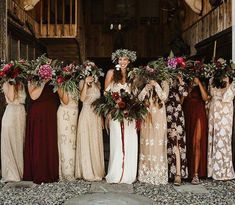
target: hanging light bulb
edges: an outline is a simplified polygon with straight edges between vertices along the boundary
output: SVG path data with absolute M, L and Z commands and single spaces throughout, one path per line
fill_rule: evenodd
M 110 24 L 110 30 L 114 29 L 113 28 L 113 24 Z
M 118 30 L 121 30 L 122 28 L 121 24 L 118 24 Z

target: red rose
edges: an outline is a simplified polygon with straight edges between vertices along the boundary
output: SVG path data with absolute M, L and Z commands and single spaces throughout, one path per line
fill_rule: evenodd
M 5 72 L 1 71 L 0 72 L 0 77 L 4 76 L 5 74 Z
M 182 64 L 184 62 L 184 58 L 180 57 L 179 56 L 176 60 L 178 64 Z
M 64 81 L 63 77 L 62 76 L 58 76 L 57 79 L 57 83 L 60 84 Z
M 118 103 L 118 107 L 122 109 L 124 109 L 126 105 L 125 102 L 121 101 L 119 102 Z
M 3 71 L 4 72 L 8 72 L 13 65 L 14 64 L 9 63 L 11 64 L 8 64 L 4 65 L 2 72 Z
M 116 101 L 120 98 L 120 96 L 118 92 L 113 92 L 112 94 L 112 98 L 115 102 Z
M 18 77 L 18 76 L 20 73 L 20 69 L 18 67 L 14 69 L 12 74 L 11 77 L 11 78 L 15 79 L 14 78 Z

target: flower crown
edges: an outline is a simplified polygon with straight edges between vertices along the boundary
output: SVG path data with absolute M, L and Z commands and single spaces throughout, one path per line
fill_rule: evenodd
M 122 57 L 126 56 L 124 57 L 128 57 L 131 62 L 134 62 L 137 58 L 136 53 L 135 51 L 131 51 L 127 49 L 120 49 L 116 50 L 116 51 L 112 53 L 112 57 L 111 58 L 113 63 L 117 62 L 118 58 Z

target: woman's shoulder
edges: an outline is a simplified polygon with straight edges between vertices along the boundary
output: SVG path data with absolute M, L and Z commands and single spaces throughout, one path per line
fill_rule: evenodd
M 109 69 L 107 72 L 106 76 L 113 76 L 114 74 L 114 69 Z

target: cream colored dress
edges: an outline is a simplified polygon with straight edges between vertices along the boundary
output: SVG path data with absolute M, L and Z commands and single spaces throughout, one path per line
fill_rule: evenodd
M 18 91 L 18 95 L 15 100 L 11 102 L 6 98 L 7 105 L 2 119 L 1 142 L 1 149 L 2 177 L 2 181 L 6 182 L 11 181 L 20 181 L 23 176 L 23 151 L 25 134 L 26 124 L 26 114 L 24 105 L 26 96 L 24 86 L 23 89 Z M 5 95 L 8 91 L 6 82 L 3 86 L 3 91 Z
M 58 133 L 58 141 L 59 161 L 59 179 L 62 180 L 75 180 L 75 162 L 76 144 L 77 132 L 78 110 L 78 98 L 74 98 L 69 93 L 69 102 L 66 106 L 62 101 L 61 104 L 58 109 L 57 114 L 57 119 L 58 127 L 57 125 Z
M 154 88 L 157 94 L 157 98 L 161 100 L 162 105 L 161 109 L 158 104 L 159 103 L 154 103 L 152 98 L 153 90 L 148 90 L 144 88 L 139 95 L 139 99 L 144 100 L 146 96 L 149 100 L 148 114 L 145 120 L 142 122 L 140 136 L 140 151 L 139 162 L 138 177 L 139 181 L 153 184 L 157 185 L 162 184 L 166 184 L 168 181 L 168 172 L 167 149 L 167 126 L 165 102 L 168 96 L 169 90 L 168 83 L 163 81 L 162 88 L 157 82 Z
M 211 177 L 216 180 L 227 180 L 234 179 L 235 175 L 232 160 L 232 137 L 233 115 L 234 111 L 233 104 L 233 100 L 235 93 L 235 88 L 233 83 L 226 88 L 222 89 L 218 89 L 214 87 L 210 87 L 210 93 L 212 97 L 209 108 L 209 123 L 208 146 L 208 177 Z
M 89 181 L 95 181 L 102 180 L 105 174 L 104 167 L 104 158 L 103 143 L 102 124 L 102 120 L 93 110 L 91 105 L 94 101 L 100 97 L 100 89 L 92 82 L 92 86 L 88 88 L 85 100 L 84 100 L 82 109 L 80 113 L 78 124 L 77 141 L 76 159 L 76 163 L 75 178 L 82 178 Z M 83 86 L 84 81 L 80 81 L 80 91 Z
M 124 119 L 124 140 L 122 140 L 121 127 L 121 123 L 117 120 L 110 120 L 110 156 L 109 160 L 108 173 L 106 179 L 108 183 L 125 183 L 129 184 L 133 183 L 136 179 L 137 169 L 138 143 L 138 139 L 135 121 L 129 122 Z M 130 92 L 130 89 L 127 83 L 123 84 L 117 83 L 118 84 L 111 83 L 106 90 L 113 92 L 120 92 L 121 89 L 123 89 L 127 92 Z M 124 146 L 124 151 L 123 149 Z

